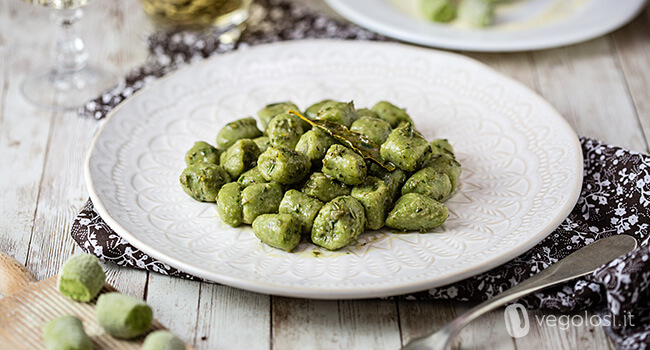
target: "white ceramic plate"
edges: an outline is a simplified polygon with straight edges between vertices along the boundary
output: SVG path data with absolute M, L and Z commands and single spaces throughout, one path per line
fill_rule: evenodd
M 130 99 L 114 111 L 94 141 L 87 158 L 86 177 L 89 193 L 99 213 L 113 229 L 135 246 L 174 267 L 210 280 L 256 292 L 310 298 L 361 298 L 402 294 L 447 284 L 490 269 L 521 254 L 549 234 L 574 207 L 582 182 L 582 154 L 577 137 L 562 117 L 540 97 L 519 84 L 470 59 L 458 55 L 390 43 L 348 42 L 322 40 L 264 45 L 210 59 L 175 73 Z M 323 250 L 304 242 L 291 254 L 261 244 L 249 227 L 231 228 L 220 221 L 214 204 L 195 202 L 182 191 L 178 178 L 184 167 L 184 154 L 198 139 L 213 142 L 220 128 L 229 121 L 255 114 L 258 109 L 271 102 L 292 100 L 302 108 L 325 98 L 354 101 L 357 107 L 369 106 L 386 99 L 406 108 L 426 138 L 444 137 L 450 139 L 464 168 L 457 193 L 447 203 L 451 214 L 447 222 L 433 233 L 394 234 L 387 230 L 362 234 L 356 244 L 334 253 Z
M 386 36 L 417 44 L 448 49 L 493 52 L 521 51 L 543 49 L 567 45 L 589 40 L 613 31 L 628 22 L 638 14 L 645 4 L 645 0 L 517 0 L 513 3 L 497 7 L 497 14 L 495 24 L 485 29 L 474 29 L 457 21 L 450 25 L 430 22 L 424 18 L 419 9 L 420 0 L 325 0 L 333 9 L 352 22 Z

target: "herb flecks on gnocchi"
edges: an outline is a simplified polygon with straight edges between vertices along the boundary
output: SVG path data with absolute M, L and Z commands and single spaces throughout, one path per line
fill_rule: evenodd
M 451 197 L 458 185 L 461 167 L 448 140 L 440 138 L 429 142 L 417 130 L 406 110 L 386 101 L 380 101 L 371 108 L 356 109 L 353 102 L 323 100 L 310 106 L 301 114 L 297 105 L 289 101 L 270 104 L 258 111 L 259 122 L 251 117 L 236 120 L 225 125 L 217 134 L 216 147 L 202 141 L 196 142 L 185 154 L 186 168 L 180 176 L 181 186 L 186 193 L 198 201 L 215 202 L 221 220 L 231 226 L 252 225 L 254 234 L 266 245 L 290 252 L 304 239 L 328 250 L 337 250 L 354 243 L 365 229 L 378 230 L 386 226 L 399 231 L 427 231 L 442 225 L 450 214 L 443 202 Z

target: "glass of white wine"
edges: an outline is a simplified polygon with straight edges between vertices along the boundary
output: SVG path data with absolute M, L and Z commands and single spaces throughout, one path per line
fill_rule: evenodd
M 116 75 L 107 69 L 88 65 L 88 55 L 83 42 L 75 30 L 75 23 L 79 21 L 83 15 L 82 7 L 88 4 L 88 0 L 22 0 L 28 3 L 39 5 L 51 8 L 51 19 L 58 27 L 58 35 L 52 51 L 51 66 L 44 70 L 28 74 L 21 83 L 21 92 L 26 99 L 38 106 L 52 110 L 75 110 L 85 102 L 95 97 L 117 81 Z
M 165 30 L 190 30 L 207 31 L 217 34 L 222 42 L 232 42 L 238 39 L 244 27 L 245 22 L 249 16 L 249 10 L 252 0 L 140 0 L 144 10 L 158 28 Z

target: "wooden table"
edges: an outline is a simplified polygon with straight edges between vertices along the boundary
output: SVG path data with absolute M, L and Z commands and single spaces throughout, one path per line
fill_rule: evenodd
M 64 261 L 79 249 L 68 234 L 71 223 L 88 196 L 83 177 L 83 165 L 86 151 L 101 122 L 77 117 L 74 113 L 56 113 L 40 110 L 27 103 L 19 94 L 19 81 L 25 73 L 48 65 L 50 46 L 54 39 L 54 26 L 48 21 L 48 11 L 16 0 L 0 0 L 0 248 L 24 263 L 40 279 L 54 275 Z M 145 299 L 153 308 L 156 317 L 184 340 L 200 349 L 326 349 L 351 348 L 395 349 L 411 338 L 434 330 L 470 306 L 464 303 L 371 300 L 353 301 L 327 301 L 296 299 L 257 294 L 223 286 L 166 277 L 158 274 L 106 265 L 108 281 L 122 292 Z M 559 49 L 509 54 L 467 54 L 520 81 L 543 96 L 560 111 L 579 134 L 647 153 L 650 128 L 650 11 L 646 9 L 640 17 L 616 33 L 581 44 Z M 79 27 L 93 59 L 107 62 L 123 74 L 145 60 L 146 51 L 142 37 L 151 29 L 137 1 L 93 1 Z M 613 344 L 601 328 L 585 326 L 562 330 L 557 327 L 540 326 L 532 318 L 530 335 L 515 340 L 506 333 L 502 311 L 495 311 L 471 325 L 461 335 L 462 346 L 469 348 L 612 348 Z M 321 0 L 302 0 L 318 10 L 332 13 Z M 533 316 L 549 315 L 545 312 L 532 312 Z

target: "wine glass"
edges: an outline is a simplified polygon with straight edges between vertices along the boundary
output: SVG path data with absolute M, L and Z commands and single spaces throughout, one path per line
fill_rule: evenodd
M 150 17 L 156 27 L 164 31 L 190 31 L 207 33 L 216 35 L 222 43 L 231 43 L 237 40 L 245 26 L 245 22 L 249 16 L 249 10 L 252 0 L 140 0 L 145 13 Z
M 82 7 L 88 4 L 88 0 L 22 0 L 28 3 L 44 6 L 52 9 L 50 18 L 58 26 L 58 36 L 52 50 L 51 67 L 47 69 L 28 74 L 21 83 L 21 93 L 29 101 L 39 106 L 52 110 L 72 110 L 78 108 L 85 102 L 95 97 L 117 81 L 116 75 L 104 68 L 88 66 L 88 55 L 83 42 L 76 32 L 75 25 L 83 16 Z

